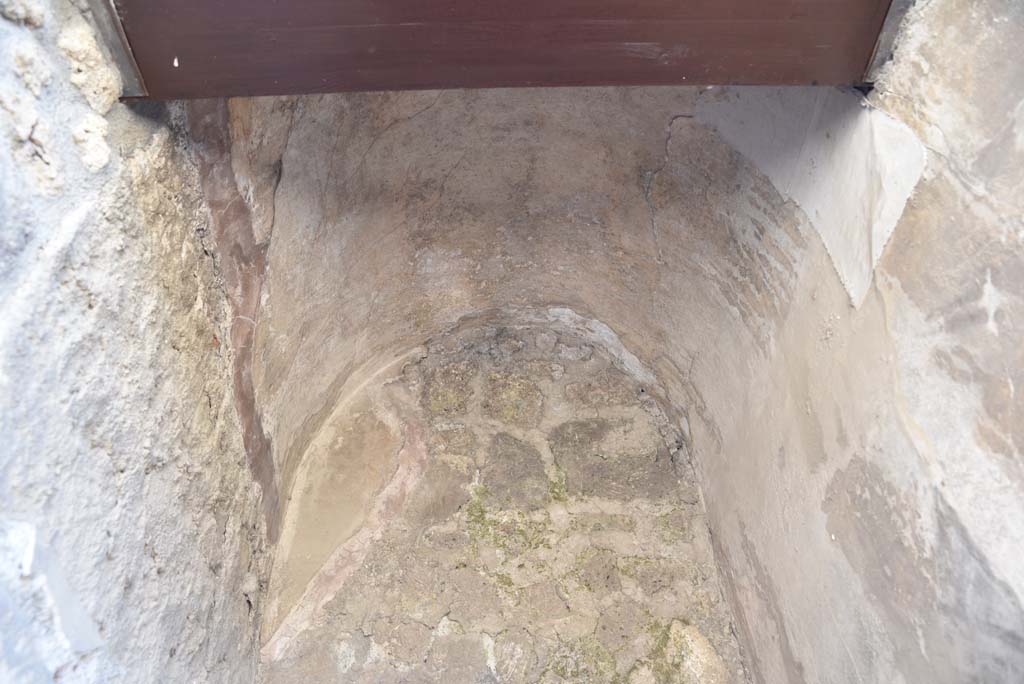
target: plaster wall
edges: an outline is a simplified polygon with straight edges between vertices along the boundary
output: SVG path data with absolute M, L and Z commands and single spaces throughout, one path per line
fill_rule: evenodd
M 1019 458 L 1021 214 L 1020 68 L 1011 56 L 1021 23 L 1014 3 L 931 1 L 910 12 L 901 42 L 864 114 L 893 117 L 921 140 L 923 175 L 887 242 L 867 220 L 855 294 L 840 278 L 846 253 L 829 254 L 821 236 L 830 229 L 808 218 L 807 208 L 717 132 L 713 112 L 736 97 L 730 90 L 666 89 L 539 90 L 346 95 L 230 101 L 233 165 L 242 193 L 254 208 L 254 233 L 267 243 L 267 267 L 253 355 L 253 388 L 273 450 L 273 472 L 286 518 L 296 471 L 312 441 L 328 441 L 334 412 L 423 342 L 483 312 L 553 321 L 565 316 L 613 334 L 656 377 L 656 389 L 674 409 L 698 466 L 710 525 L 753 678 L 763 682 L 1014 681 L 1022 672 L 1021 566 L 1016 559 L 1024 528 Z M 263 638 L 271 643 L 284 615 L 267 614 Z M 795 119 L 809 116 L 796 97 L 788 104 Z M 965 48 L 955 56 L 937 46 L 954 41 Z M 892 169 L 882 144 L 878 169 Z
M 0 681 L 13 684 L 52 682 L 253 682 L 264 530 L 259 510 L 260 491 L 249 475 L 231 383 L 230 311 L 208 229 L 209 215 L 200 191 L 198 170 L 180 134 L 181 109 L 152 106 L 133 109 L 117 102 L 121 84 L 94 36 L 88 11 L 72 3 L 6 0 L 0 4 L 0 630 Z
M 601 348 L 661 400 L 696 467 L 716 558 L 750 676 L 757 682 L 999 682 L 1020 680 L 1024 672 L 1022 406 L 1024 259 L 1024 71 L 1015 56 L 1024 16 L 1013 0 L 929 0 L 913 8 L 869 106 L 909 128 L 926 149 L 923 173 L 886 243 L 864 224 L 855 292 L 840 278 L 847 255 L 821 239 L 833 233 L 750 152 L 725 135 L 713 112 L 745 96 L 725 89 L 607 89 L 394 93 L 235 100 L 135 111 L 115 102 L 119 85 L 76 5 L 1 2 L 2 213 L 0 364 L 2 614 L 4 638 L 0 674 L 14 681 L 254 681 L 258 648 L 272 670 L 280 625 L 302 629 L 317 613 L 264 580 L 272 553 L 276 572 L 287 559 L 289 519 L 303 502 L 296 482 L 316 445 L 328 444 L 354 399 L 420 353 L 423 345 L 482 316 L 573 331 Z M 781 107 L 799 120 L 809 115 L 796 98 Z

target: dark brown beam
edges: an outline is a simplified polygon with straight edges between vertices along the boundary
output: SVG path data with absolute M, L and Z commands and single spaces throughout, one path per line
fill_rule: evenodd
M 890 0 L 521 0 L 517 2 L 472 0 L 116 0 L 124 27 L 150 96 L 163 98 L 464 87 L 688 84 L 853 84 L 862 81 Z

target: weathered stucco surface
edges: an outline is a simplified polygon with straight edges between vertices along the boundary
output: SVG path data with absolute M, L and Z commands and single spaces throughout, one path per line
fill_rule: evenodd
M 178 110 L 150 106 L 135 111 L 116 102 L 120 86 L 80 9 L 68 3 L 4 0 L 0 5 L 0 330 L 0 679 L 11 684 L 54 682 L 253 682 L 264 533 L 258 507 L 259 492 L 248 473 L 231 387 L 232 351 L 227 343 L 229 314 L 208 231 L 208 219 L 196 169 L 174 128 Z
M 729 610 L 718 580 L 702 504 L 683 438 L 655 399 L 656 389 L 632 378 L 606 350 L 541 313 L 539 324 L 504 326 L 493 314 L 470 320 L 441 335 L 330 416 L 297 474 L 295 505 L 289 509 L 268 596 L 266 682 L 538 682 L 649 683 L 746 682 Z
M 871 104 L 910 126 L 928 149 L 926 170 L 855 310 L 804 210 L 694 115 L 700 102 L 723 95 L 696 89 L 625 89 L 406 93 L 231 101 L 235 172 L 271 245 L 252 368 L 256 397 L 272 441 L 285 518 L 303 504 L 302 482 L 338 408 L 376 384 L 418 344 L 480 311 L 564 308 L 611 332 L 651 371 L 692 446 L 714 544 L 755 682 L 1014 681 L 1024 671 L 1021 548 L 1024 520 L 1020 465 L 1021 279 L 1021 68 L 1011 47 L 1021 39 L 1020 8 L 1012 3 L 921 2 Z M 267 616 L 264 657 L 274 661 L 275 619 Z M 361 514 L 341 513 L 344 524 L 360 530 Z M 944 49 L 962 43 L 963 55 Z
M 1012 682 L 1024 679 L 1024 473 L 1020 462 L 1024 427 L 1024 65 L 1016 54 L 1024 35 L 1024 8 L 1013 0 L 924 0 L 914 8 L 869 104 L 909 126 L 927 149 L 927 166 L 883 250 L 875 242 L 857 261 L 858 307 L 853 307 L 807 207 L 717 134 L 712 112 L 730 93 L 689 88 L 388 93 L 240 100 L 132 110 L 116 103 L 118 83 L 73 5 L 1 0 L 0 284 L 0 555 L 0 677 L 20 681 L 305 681 L 321 676 L 343 681 L 587 680 L 682 681 L 705 662 L 756 682 Z M 693 469 L 635 470 L 560 448 L 600 434 L 619 445 L 596 454 L 685 453 Z M 593 427 L 628 416 L 657 416 L 658 433 Z M 665 572 L 630 576 L 628 558 L 658 555 Z M 680 519 L 651 525 L 676 500 Z
M 915 186 L 923 173 L 927 149 L 907 125 L 868 104 L 857 89 L 803 87 L 733 87 L 720 89 L 715 97 L 703 97 L 697 115 L 758 168 L 782 194 L 797 203 L 817 231 L 854 306 L 860 306 L 870 289 L 874 270 Z

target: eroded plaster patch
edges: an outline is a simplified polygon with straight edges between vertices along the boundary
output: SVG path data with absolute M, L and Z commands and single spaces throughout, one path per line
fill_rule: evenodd
M 566 309 L 536 311 L 537 326 L 475 317 L 429 342 L 426 351 L 368 390 L 374 410 L 390 417 L 405 446 L 393 459 L 393 443 L 371 446 L 361 460 L 343 452 L 354 436 L 316 440 L 341 457 L 307 464 L 316 472 L 297 480 L 292 506 L 316 492 L 303 484 L 310 481 L 352 482 L 362 477 L 366 461 L 397 462 L 388 481 L 356 517 L 361 528 L 338 546 L 312 579 L 294 575 L 295 563 L 278 563 L 283 587 L 293 578 L 310 584 L 263 651 L 266 683 L 287 684 L 338 677 L 350 682 L 508 682 L 636 684 L 717 684 L 748 681 L 718 578 L 702 506 L 683 440 L 648 388 L 620 366 L 625 350 L 611 329 Z M 286 528 L 285 537 L 319 537 L 345 523 L 332 513 Z M 376 431 L 367 423 L 353 431 Z
M 821 237 L 854 306 L 861 305 L 871 284 L 873 271 L 925 167 L 926 149 L 909 127 L 865 103 L 856 92 L 822 88 L 728 88 L 700 100 L 697 118 L 713 128 L 770 179 L 782 195 L 795 201 L 805 212 Z

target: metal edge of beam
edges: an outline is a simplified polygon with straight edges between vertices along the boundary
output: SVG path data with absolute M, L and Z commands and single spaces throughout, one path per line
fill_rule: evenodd
M 148 93 L 141 73 L 136 62 L 113 0 L 89 0 L 89 4 L 98 31 L 112 59 L 120 73 L 122 84 L 122 97 L 145 97 Z
M 863 78 L 865 83 L 873 83 L 877 78 L 882 68 L 892 58 L 903 19 L 916 0 L 892 0 L 887 13 Z

